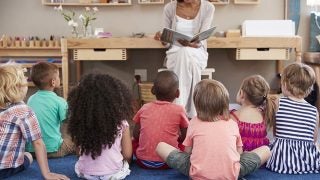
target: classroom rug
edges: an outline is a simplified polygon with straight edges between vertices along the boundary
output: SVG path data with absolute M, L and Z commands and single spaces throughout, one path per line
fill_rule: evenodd
M 146 170 L 139 167 L 134 163 L 131 166 L 131 174 L 125 179 L 130 180 L 188 180 L 188 177 L 181 174 L 177 171 L 173 169 L 165 170 Z M 293 180 L 320 180 L 320 174 L 291 175 L 285 175 L 272 172 L 262 168 L 250 175 L 245 177 L 244 179 L 249 180 Z M 52 172 L 60 173 L 67 175 L 71 179 L 78 179 L 74 171 L 74 165 L 77 159 L 77 156 L 67 156 L 63 158 L 53 159 L 49 159 L 49 165 Z M 25 171 L 6 179 L 9 180 L 33 180 L 42 179 L 41 175 L 40 170 L 36 161 L 34 161 L 30 167 L 30 168 Z

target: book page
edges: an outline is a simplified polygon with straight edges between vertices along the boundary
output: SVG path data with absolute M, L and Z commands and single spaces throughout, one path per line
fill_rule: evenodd
M 161 41 L 169 43 L 172 43 L 180 39 L 187 40 L 189 41 L 193 38 L 191 37 L 186 35 L 173 30 L 172 29 L 164 28 L 160 39 Z
M 217 27 L 212 27 L 207 30 L 197 34 L 189 41 L 192 42 L 199 40 L 200 41 L 201 41 L 209 38 L 212 34 L 216 28 Z
M 212 27 L 207 30 L 197 34 L 195 36 L 191 37 L 187 35 L 180 33 L 171 29 L 165 28 L 163 30 L 162 34 L 160 38 L 161 41 L 169 43 L 172 43 L 180 39 L 190 41 L 188 42 L 193 42 L 197 40 L 201 41 L 202 40 L 209 38 L 216 28 L 217 27 Z

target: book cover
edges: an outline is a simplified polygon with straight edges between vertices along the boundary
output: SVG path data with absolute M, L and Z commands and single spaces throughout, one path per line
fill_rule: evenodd
M 198 40 L 201 41 L 210 37 L 216 28 L 217 27 L 212 27 L 207 30 L 199 33 L 195 35 L 192 37 L 178 32 L 168 28 L 164 28 L 162 32 L 162 34 L 160 40 L 164 42 L 171 43 L 172 43 L 180 39 L 182 40 L 186 40 L 190 42 L 193 42 Z

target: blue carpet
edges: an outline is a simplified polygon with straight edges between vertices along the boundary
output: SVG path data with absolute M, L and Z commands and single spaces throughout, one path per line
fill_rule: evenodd
M 186 176 L 182 175 L 175 170 L 172 169 L 168 170 L 145 170 L 140 168 L 135 164 L 133 164 L 130 169 L 131 169 L 131 173 L 126 180 L 140 180 L 144 179 L 153 180 L 161 180 L 165 179 L 165 180 L 169 179 L 174 180 L 189 180 Z M 250 180 L 279 180 L 277 179 L 286 180 L 320 180 L 320 174 L 293 175 L 285 175 L 279 174 L 269 171 L 265 169 L 260 169 L 252 174 L 246 177 L 245 179 Z M 54 159 L 49 159 L 49 165 L 52 172 L 60 173 L 67 175 L 71 179 L 78 179 L 74 171 L 74 165 L 77 159 L 76 156 L 68 156 L 64 158 Z M 42 177 L 37 162 L 34 162 L 29 169 L 14 176 L 7 179 L 8 180 L 27 180 L 42 179 Z

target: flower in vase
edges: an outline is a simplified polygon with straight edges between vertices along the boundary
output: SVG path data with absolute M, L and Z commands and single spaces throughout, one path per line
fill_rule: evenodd
M 78 29 L 77 31 L 78 24 L 75 20 L 74 22 L 75 12 L 73 11 L 68 10 L 70 11 L 68 11 L 64 10 L 61 5 L 58 7 L 54 7 L 54 11 L 55 10 L 61 13 L 61 14 L 67 22 L 68 25 L 72 27 L 72 34 L 76 37 L 78 37 Z
M 98 11 L 98 8 L 97 7 L 93 7 L 92 9 L 89 7 L 85 7 L 85 12 L 82 14 L 80 14 L 79 18 L 82 23 L 83 28 L 84 32 L 84 36 L 86 37 L 88 32 L 87 33 L 88 29 L 88 25 L 89 26 L 91 21 L 93 21 L 97 19 L 95 16 Z

